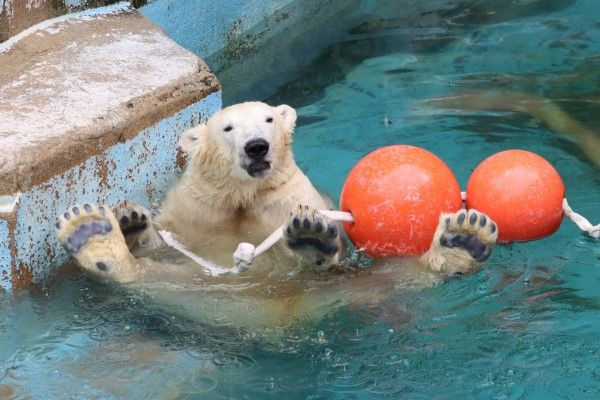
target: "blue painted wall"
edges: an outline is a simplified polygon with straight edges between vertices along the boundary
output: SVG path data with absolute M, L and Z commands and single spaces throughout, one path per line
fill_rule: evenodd
M 173 182 L 182 171 L 177 162 L 177 144 L 182 131 L 205 120 L 221 108 L 221 92 L 210 95 L 201 101 L 162 121 L 156 125 L 143 131 L 134 138 L 114 146 L 104 153 L 89 159 L 84 163 L 21 195 L 17 216 L 16 236 L 17 248 L 17 266 L 22 262 L 33 269 L 33 282 L 45 279 L 51 270 L 67 261 L 69 256 L 56 239 L 54 228 L 58 215 L 72 205 L 87 203 L 106 204 L 112 206 L 123 200 L 128 199 L 151 208 L 156 208 Z M 0 219 L 0 266 L 8 265 L 10 270 L 10 256 L 5 248 L 3 238 L 8 236 L 6 222 Z M 10 278 L 2 281 L 3 287 L 10 288 Z
M 162 28 L 175 41 L 205 60 L 215 73 L 222 85 L 225 105 L 251 100 L 262 100 L 272 97 L 281 86 L 296 77 L 328 47 L 336 43 L 352 40 L 362 40 L 360 28 L 390 20 L 392 25 L 399 21 L 426 20 L 428 13 L 441 8 L 447 9 L 458 4 L 461 0 L 433 0 L 427 1 L 405 0 L 254 0 L 155 0 L 138 10 Z M 412 26 L 407 21 L 405 28 Z M 380 34 L 385 34 L 385 28 Z
M 0 219 L 0 288 L 9 289 L 11 285 L 11 258 L 9 246 L 9 234 L 8 225 L 7 221 Z
M 205 0 L 201 1 L 193 0 L 156 0 L 143 7 L 139 11 L 152 21 L 161 26 L 167 35 L 183 47 L 191 51 L 202 58 L 206 58 L 224 47 L 228 40 L 256 25 L 266 18 L 295 0 Z

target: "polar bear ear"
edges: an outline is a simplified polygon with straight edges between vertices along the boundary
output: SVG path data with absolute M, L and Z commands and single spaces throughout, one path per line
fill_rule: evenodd
M 278 113 L 281 118 L 283 125 L 287 132 L 291 133 L 295 126 L 297 115 L 295 109 L 285 104 L 275 107 L 276 112 Z
M 194 154 L 197 149 L 198 149 L 200 137 L 204 134 L 207 128 L 206 124 L 202 124 L 187 130 L 183 132 L 181 136 L 179 141 L 179 145 L 183 152 L 190 154 Z

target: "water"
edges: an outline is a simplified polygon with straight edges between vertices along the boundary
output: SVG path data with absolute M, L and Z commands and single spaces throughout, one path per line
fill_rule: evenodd
M 68 269 L 45 288 L 0 299 L 0 398 L 175 398 L 254 399 L 507 398 L 597 398 L 600 394 L 600 318 L 600 243 L 583 235 L 567 220 L 556 234 L 543 240 L 499 247 L 480 273 L 424 290 L 402 291 L 380 305 L 340 310 L 316 324 L 294 328 L 278 339 L 266 341 L 232 328 L 202 325 L 156 309 L 141 296 L 97 284 Z M 485 89 L 509 88 L 551 98 L 592 129 L 600 125 L 600 11 L 595 0 L 552 2 L 522 0 L 510 2 L 486 2 L 495 13 L 480 6 L 444 12 L 424 38 L 413 38 L 399 21 L 371 21 L 356 29 L 358 38 L 331 46 L 296 79 L 278 89 L 268 101 L 274 104 L 285 102 L 297 108 L 300 115 L 293 148 L 298 162 L 317 186 L 336 199 L 348 171 L 364 154 L 385 144 L 404 143 L 425 147 L 442 158 L 451 166 L 463 188 L 472 170 L 484 157 L 511 147 L 533 150 L 551 161 L 563 177 L 572 206 L 595 223 L 600 221 L 600 166 L 595 166 L 569 138 L 548 129 L 543 122 L 522 114 L 435 109 L 423 102 L 434 97 Z

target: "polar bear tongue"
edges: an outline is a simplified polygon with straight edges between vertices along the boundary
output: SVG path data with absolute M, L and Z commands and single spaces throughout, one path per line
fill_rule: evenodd
M 249 164 L 246 168 L 246 170 L 250 176 L 255 177 L 259 177 L 263 175 L 265 171 L 269 170 L 270 168 L 270 162 L 263 160 L 258 160 L 260 161 L 255 161 Z

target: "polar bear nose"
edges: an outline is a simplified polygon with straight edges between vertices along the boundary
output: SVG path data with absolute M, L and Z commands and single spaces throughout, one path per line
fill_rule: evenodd
M 269 149 L 269 144 L 266 140 L 262 139 L 254 139 L 247 142 L 244 148 L 247 155 L 253 159 L 258 160 L 263 158 L 267 153 Z

